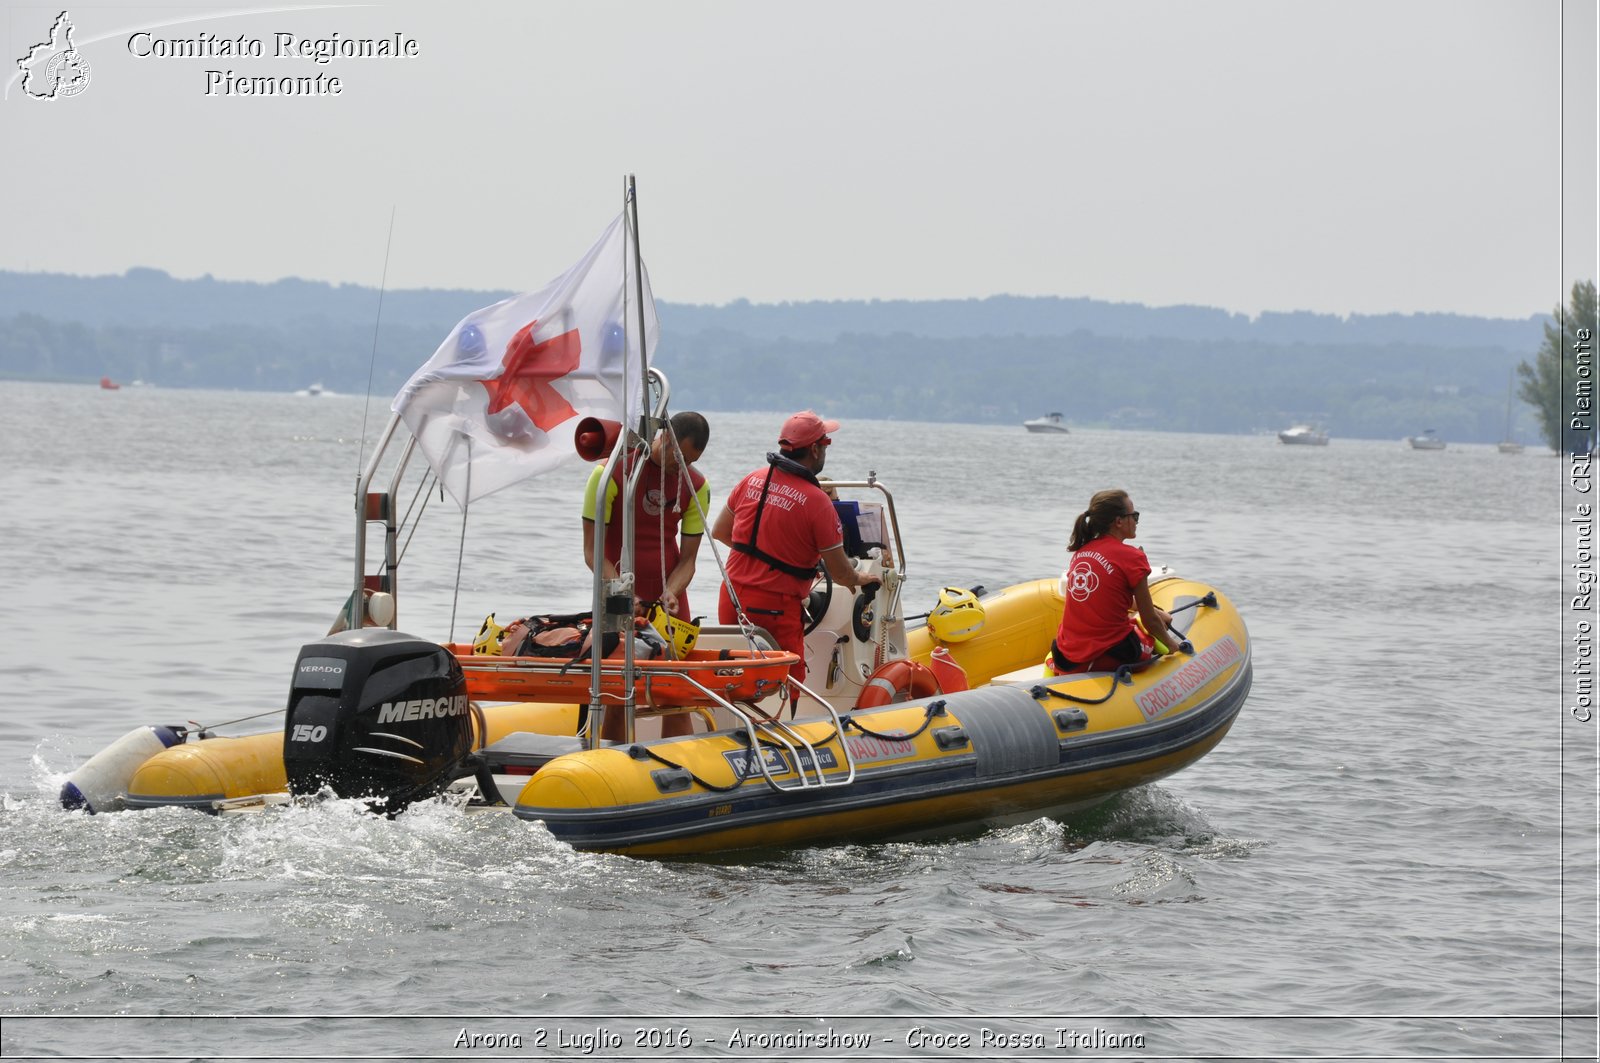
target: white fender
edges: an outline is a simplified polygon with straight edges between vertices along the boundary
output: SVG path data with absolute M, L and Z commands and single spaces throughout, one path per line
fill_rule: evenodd
M 117 808 L 133 776 L 141 765 L 152 756 L 182 741 L 180 734 L 172 728 L 161 726 L 142 726 L 131 731 L 91 758 L 70 775 L 60 790 L 60 802 L 68 810 L 83 809 L 92 814 Z

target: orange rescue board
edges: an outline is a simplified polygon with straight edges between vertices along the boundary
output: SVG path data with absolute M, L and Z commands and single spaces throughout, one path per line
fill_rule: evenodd
M 687 659 L 635 661 L 634 697 L 640 707 L 704 705 L 710 701 L 707 690 L 728 701 L 754 703 L 781 689 L 799 656 L 784 651 L 692 651 Z M 570 662 L 557 658 L 503 656 L 474 654 L 470 645 L 455 643 L 448 646 L 463 668 L 470 698 L 483 701 L 580 702 L 588 700 L 591 675 L 589 661 Z M 606 659 L 601 676 L 602 694 L 620 698 L 625 692 L 621 659 Z

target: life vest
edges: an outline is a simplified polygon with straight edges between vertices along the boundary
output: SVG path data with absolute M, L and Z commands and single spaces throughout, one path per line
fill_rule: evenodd
M 758 545 L 761 519 L 766 506 L 773 473 L 779 468 L 816 486 L 820 486 L 815 474 L 804 466 L 780 454 L 767 453 L 769 468 L 752 522 L 749 542 L 731 542 L 731 549 L 751 557 L 780 572 L 809 581 L 816 576 L 815 562 L 810 566 L 794 565 L 777 558 L 763 550 Z

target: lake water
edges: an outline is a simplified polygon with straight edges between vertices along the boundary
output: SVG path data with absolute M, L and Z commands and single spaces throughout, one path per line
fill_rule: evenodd
M 851 479 L 875 470 L 894 492 L 907 542 L 907 610 L 922 612 L 945 583 L 998 587 L 1060 571 L 1071 519 L 1099 487 L 1127 487 L 1143 515 L 1138 541 L 1156 561 L 1222 588 L 1240 607 L 1254 640 L 1255 688 L 1228 738 L 1196 766 L 1085 815 L 936 843 L 845 846 L 665 863 L 572 852 L 535 825 L 428 805 L 386 822 L 339 803 L 224 819 L 175 810 L 90 816 L 62 813 L 54 799 L 64 773 L 137 724 L 267 717 L 225 731 L 275 728 L 298 646 L 324 632 L 352 582 L 352 490 L 363 447 L 387 418 L 387 401 L 188 391 L 0 383 L 0 682 L 0 1053 L 7 1058 L 923 1058 L 1578 1059 L 1595 1057 L 1595 725 L 1572 721 L 1562 702 L 1562 461 L 1468 445 L 1423 454 L 1396 442 L 1335 439 L 1327 448 L 1283 447 L 1270 438 L 1107 432 L 1031 437 L 1020 428 L 849 421 L 836 433 L 828 473 Z M 462 515 L 436 498 L 401 567 L 400 627 L 437 638 L 470 635 L 485 614 L 588 607 L 578 511 L 583 467 L 482 500 L 468 518 L 457 599 Z M 718 498 L 771 447 L 781 414 L 715 414 L 704 469 Z M 691 597 L 698 612 L 714 611 L 715 568 L 706 549 Z

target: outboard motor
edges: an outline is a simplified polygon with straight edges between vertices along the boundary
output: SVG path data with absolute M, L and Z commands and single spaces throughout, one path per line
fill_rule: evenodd
M 463 772 L 462 764 L 473 749 L 473 724 L 464 674 L 454 656 L 440 645 L 384 628 L 344 631 L 301 647 L 286 712 L 283 755 L 289 788 L 292 794 L 314 794 L 326 786 L 342 797 L 374 797 L 374 809 L 394 815 L 413 803 L 439 794 Z

